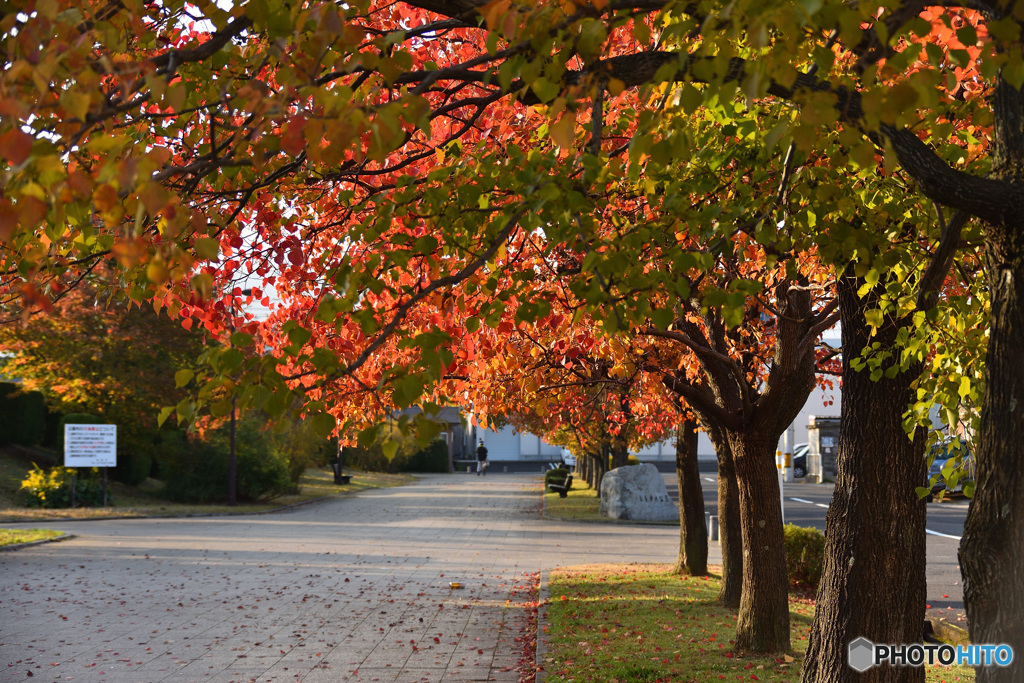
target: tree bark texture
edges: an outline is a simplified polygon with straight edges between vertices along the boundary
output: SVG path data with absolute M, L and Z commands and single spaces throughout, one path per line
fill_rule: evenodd
M 719 539 L 722 556 L 722 583 L 718 599 L 721 604 L 738 610 L 741 601 L 743 580 L 743 551 L 738 488 L 732 451 L 727 438 L 721 430 L 712 429 L 708 432 L 716 452 L 718 467 L 718 495 Z
M 1024 431 L 1024 247 L 1024 222 L 998 230 L 990 227 L 987 253 L 988 279 L 992 299 L 989 343 L 986 360 L 985 394 L 977 450 L 975 454 L 976 482 L 975 494 L 967 515 L 959 555 L 964 581 L 964 595 L 971 642 L 981 644 L 1010 644 L 1016 654 L 1010 667 L 982 667 L 977 670 L 977 681 L 984 683 L 1018 682 L 1024 680 L 1024 459 L 1020 439 Z
M 1005 192 L 986 198 L 990 213 L 985 219 L 985 254 L 991 305 L 989 339 L 986 360 L 984 400 L 975 459 L 976 490 L 966 520 L 959 555 L 964 581 L 964 595 L 971 642 L 982 644 L 1006 643 L 1014 648 L 1015 657 L 1011 667 L 982 667 L 977 670 L 978 683 L 1004 683 L 1024 681 L 1024 484 L 1024 453 L 1019 442 L 1024 430 L 1024 238 L 1024 132 L 1024 92 L 1000 77 L 996 82 L 991 102 L 993 111 L 992 170 L 989 177 L 1011 187 L 1017 193 Z M 1023 31 L 1024 22 L 1019 13 L 1012 14 L 1013 3 L 998 3 L 998 11 L 1004 10 Z
M 674 572 L 678 574 L 687 574 L 697 576 L 707 576 L 708 532 L 705 520 L 705 510 L 697 458 L 697 426 L 695 421 L 687 420 L 678 428 L 676 447 L 676 465 L 680 518 L 680 545 Z
M 910 683 L 924 681 L 923 667 L 874 667 L 860 675 L 847 665 L 848 643 L 862 636 L 875 643 L 921 643 L 926 596 L 926 504 L 914 491 L 925 482 L 927 470 L 924 457 L 926 430 L 918 429 L 912 441 L 903 426 L 903 414 L 916 397 L 912 385 L 923 369 L 917 364 L 891 378 L 884 376 L 872 382 L 869 371 L 858 372 L 849 367 L 852 360 L 860 357 L 865 347 L 876 342 L 898 354 L 897 339 L 900 330 L 911 323 L 910 317 L 888 318 L 873 336 L 864 312 L 879 305 L 874 291 L 862 299 L 857 293 L 863 282 L 849 271 L 838 282 L 842 328 L 843 368 L 843 395 L 835 490 L 826 518 L 823 574 L 818 589 L 816 609 L 802 675 L 802 683 L 837 683 L 851 681 Z
M 774 460 L 776 445 L 781 434 L 764 434 L 758 431 L 730 435 L 730 442 L 735 459 L 743 551 L 742 591 L 736 634 L 736 649 L 742 652 L 781 652 L 790 650 L 788 586 L 778 475 Z

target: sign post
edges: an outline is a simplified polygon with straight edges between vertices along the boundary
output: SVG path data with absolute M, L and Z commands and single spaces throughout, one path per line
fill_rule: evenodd
M 103 506 L 107 504 L 107 467 L 116 466 L 116 425 L 88 424 L 66 424 L 64 436 L 64 465 L 69 468 L 90 467 L 103 467 Z M 71 497 L 74 506 L 76 481 L 73 477 Z

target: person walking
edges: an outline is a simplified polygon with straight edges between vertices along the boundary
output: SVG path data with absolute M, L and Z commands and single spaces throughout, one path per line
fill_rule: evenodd
M 478 466 L 477 472 L 478 476 L 485 475 L 489 464 L 487 458 L 488 450 L 484 445 L 482 438 L 476 451 Z

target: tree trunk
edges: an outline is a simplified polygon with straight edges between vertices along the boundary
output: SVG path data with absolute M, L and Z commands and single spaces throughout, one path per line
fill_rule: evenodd
M 1017 222 L 997 227 L 989 226 L 986 255 L 991 302 L 990 335 L 986 359 L 984 404 L 975 459 L 976 483 L 975 495 L 968 511 L 959 555 L 964 581 L 964 595 L 971 642 L 979 644 L 1009 644 L 1015 652 L 1013 664 L 1007 667 L 981 667 L 976 670 L 979 683 L 1010 683 L 1024 680 L 1024 458 L 1019 440 L 1024 432 L 1024 259 L 1024 228 L 1018 211 Z
M 739 609 L 742 593 L 743 549 L 739 507 L 739 494 L 731 446 L 723 433 L 707 424 L 703 424 L 715 449 L 718 466 L 718 498 L 719 540 L 722 557 L 722 585 L 717 599 L 722 605 L 735 609 Z
M 736 649 L 742 652 L 784 652 L 790 650 L 788 587 L 778 476 L 774 461 L 775 448 L 780 434 L 766 433 L 759 429 L 730 434 L 730 442 L 735 459 L 738 490 L 743 551 L 742 592 L 737 622 Z
M 588 484 L 594 489 L 597 495 L 600 499 L 600 492 L 601 482 L 606 471 L 608 471 L 608 457 L 606 452 L 603 448 L 599 453 L 591 457 Z
M 916 398 L 911 383 L 921 374 L 921 365 L 914 365 L 892 378 L 884 376 L 873 382 L 868 371 L 858 372 L 849 367 L 869 343 L 895 349 L 899 331 L 911 322 L 909 318 L 889 319 L 873 334 L 865 319 L 865 312 L 878 306 L 877 296 L 858 297 L 857 290 L 864 283 L 849 272 L 839 281 L 843 358 L 843 395 L 835 491 L 827 514 L 823 571 L 802 679 L 804 683 L 833 683 L 859 681 L 908 683 L 925 680 L 923 667 L 875 667 L 859 675 L 847 665 L 848 644 L 861 636 L 875 643 L 921 643 L 926 595 L 926 505 L 914 492 L 927 478 L 924 456 L 925 430 L 919 429 L 913 441 L 908 438 L 903 423 L 903 414 Z
M 680 545 L 674 572 L 678 574 L 687 574 L 697 576 L 707 576 L 708 532 L 705 520 L 705 510 L 697 460 L 697 425 L 693 420 L 686 420 L 678 430 L 676 445 L 676 467 L 680 516 Z
M 616 438 L 611 449 L 610 448 L 611 461 L 609 469 L 614 469 L 628 465 L 628 459 L 629 455 L 628 448 L 628 444 Z

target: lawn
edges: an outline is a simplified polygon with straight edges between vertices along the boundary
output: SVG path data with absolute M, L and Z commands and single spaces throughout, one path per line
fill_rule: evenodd
M 367 489 L 403 485 L 413 481 L 413 476 L 401 474 L 396 475 L 346 470 L 346 474 L 353 475 L 351 482 L 343 487 L 333 484 L 333 474 L 330 470 L 309 468 L 299 480 L 300 493 L 279 497 L 269 502 L 257 504 L 243 504 L 233 507 L 222 504 L 204 505 L 174 503 L 159 497 L 160 483 L 148 478 L 140 487 L 130 487 L 115 481 L 109 481 L 109 492 L 114 504 L 105 508 L 100 507 L 46 510 L 24 507 L 19 489 L 32 464 L 0 450 L 0 522 L 64 519 L 81 519 L 111 516 L 126 517 L 149 516 L 175 516 L 224 513 L 236 514 L 268 511 L 282 506 L 311 500 L 330 495 L 344 495 Z
M 567 498 L 561 498 L 558 494 L 545 489 L 545 513 L 549 518 L 570 521 L 613 521 L 599 514 L 599 500 L 596 495 L 596 491 L 580 481 L 574 479 L 572 487 L 567 493 Z
M 791 595 L 790 611 L 792 654 L 765 657 L 741 656 L 733 652 L 736 611 L 719 606 L 715 601 L 720 585 L 718 577 L 691 577 L 670 575 L 671 565 L 597 565 L 552 571 L 549 576 L 549 598 L 546 631 L 550 644 L 542 662 L 551 682 L 655 683 L 661 681 L 685 681 L 746 680 L 781 682 L 798 680 L 814 609 L 813 599 Z M 934 667 L 928 667 L 926 680 L 932 683 L 974 680 L 974 671 L 968 667 Z
M 44 540 L 55 538 L 61 536 L 65 532 L 47 529 L 6 529 L 0 528 L 0 547 Z

